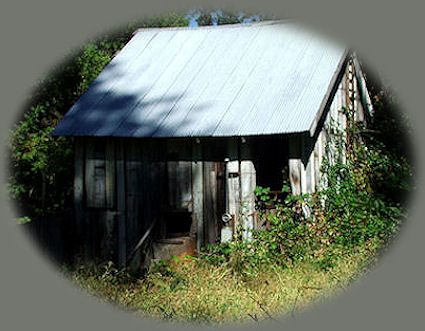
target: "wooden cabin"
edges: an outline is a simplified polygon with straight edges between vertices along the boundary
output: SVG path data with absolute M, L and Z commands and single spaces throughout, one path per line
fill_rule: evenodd
M 329 127 L 345 128 L 346 120 L 342 108 L 354 113 L 357 120 L 364 120 L 371 112 L 370 102 L 361 69 L 355 57 L 341 46 L 321 38 L 291 21 L 281 21 L 196 28 L 159 28 L 137 30 L 130 41 L 93 82 L 88 90 L 69 111 L 53 132 L 53 136 L 73 136 L 75 141 L 75 222 L 87 256 L 137 266 L 148 258 L 166 258 L 172 255 L 195 254 L 204 246 L 229 239 L 239 226 L 248 240 L 250 231 L 259 227 L 256 216 L 254 188 L 258 185 L 279 192 L 284 180 L 289 180 L 292 192 L 296 194 L 312 192 L 326 181 L 319 172 L 330 136 Z

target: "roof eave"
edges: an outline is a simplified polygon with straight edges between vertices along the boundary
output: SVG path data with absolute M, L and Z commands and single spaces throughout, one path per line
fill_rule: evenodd
M 348 49 L 346 49 L 334 73 L 327 90 L 321 103 L 314 119 L 308 130 L 310 136 L 314 136 L 316 130 L 321 118 L 324 114 L 330 107 L 337 90 L 345 71 L 351 51 Z

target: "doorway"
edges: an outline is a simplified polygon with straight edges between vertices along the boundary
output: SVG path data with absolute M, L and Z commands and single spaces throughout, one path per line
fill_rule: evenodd
M 225 202 L 225 162 L 209 161 L 205 161 L 203 167 L 203 198 L 204 240 L 205 244 L 215 244 L 220 239 L 220 235 L 222 224 L 221 218 L 226 209 Z

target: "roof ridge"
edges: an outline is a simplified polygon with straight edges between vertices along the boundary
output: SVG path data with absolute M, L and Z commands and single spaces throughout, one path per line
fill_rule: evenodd
M 209 25 L 193 27 L 188 26 L 172 27 L 151 27 L 139 28 L 134 31 L 133 35 L 143 31 L 173 31 L 192 30 L 196 30 L 205 29 L 203 30 L 212 29 L 210 30 L 217 29 L 237 28 L 244 27 L 250 27 L 268 25 L 272 25 L 283 24 L 293 22 L 295 22 L 295 20 L 291 18 L 276 20 L 266 20 L 257 22 L 243 23 L 226 24 L 218 25 Z

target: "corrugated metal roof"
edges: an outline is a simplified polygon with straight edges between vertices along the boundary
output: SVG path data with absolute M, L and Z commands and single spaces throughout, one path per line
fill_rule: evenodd
M 344 48 L 312 33 L 291 21 L 279 22 L 220 26 L 216 27 L 145 29 L 138 30 L 130 41 L 93 82 L 88 90 L 74 105 L 55 129 L 52 135 L 145 137 L 238 136 L 300 132 L 309 130 L 326 94 L 330 84 L 345 56 Z

